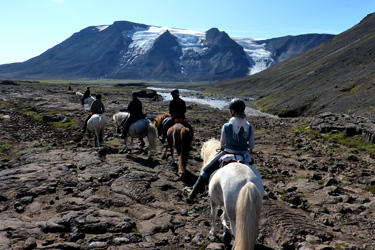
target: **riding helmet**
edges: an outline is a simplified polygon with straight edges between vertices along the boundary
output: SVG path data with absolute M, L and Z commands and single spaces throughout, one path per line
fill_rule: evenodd
M 90 86 L 87 86 L 87 89 L 90 89 Z
M 236 98 L 234 100 L 233 98 L 229 104 L 229 109 L 234 110 L 236 112 L 244 112 L 246 105 L 244 101 L 240 99 Z
M 137 91 L 133 91 L 131 95 L 133 96 L 131 97 L 138 97 L 139 93 Z
M 177 97 L 179 94 L 179 90 L 178 89 L 174 89 L 171 91 L 171 95 L 174 96 L 176 95 Z

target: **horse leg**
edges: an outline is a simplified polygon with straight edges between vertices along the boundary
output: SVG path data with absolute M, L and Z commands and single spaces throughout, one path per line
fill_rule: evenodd
M 216 233 L 216 219 L 217 205 L 213 202 L 211 200 L 211 229 L 209 233 L 212 235 L 215 235 Z
M 174 151 L 174 149 L 173 145 L 169 145 L 171 156 L 172 160 L 171 158 L 171 164 L 175 164 Z
M 148 136 L 148 146 L 147 148 L 148 152 L 148 156 L 147 160 L 150 160 L 151 161 L 153 157 L 153 153 L 152 149 L 151 144 L 152 143 L 150 138 Z M 145 146 L 145 144 L 143 140 L 143 138 L 141 138 L 142 142 L 143 142 L 143 146 Z
M 164 155 L 163 153 L 162 159 L 167 159 L 167 158 L 168 144 L 165 148 Z
M 88 131 L 88 139 L 87 146 L 91 145 L 90 144 L 91 138 L 91 133 L 92 132 Z M 94 137 L 94 141 L 95 143 L 95 139 Z
M 95 128 L 95 143 L 96 141 L 95 145 L 96 147 L 100 147 L 100 138 L 99 133 L 97 128 Z
M 223 240 L 224 242 L 229 244 L 230 243 L 232 239 L 232 235 L 230 231 L 230 229 L 228 225 L 229 221 L 229 219 L 227 215 L 226 211 L 224 211 L 221 217 L 221 219 L 223 227 Z
M 138 137 L 139 140 L 141 144 L 141 147 L 144 147 L 145 145 L 145 141 L 144 143 L 143 137 Z
M 126 136 L 124 140 L 125 151 L 126 153 L 129 149 L 128 144 L 127 146 L 127 142 L 128 136 Z

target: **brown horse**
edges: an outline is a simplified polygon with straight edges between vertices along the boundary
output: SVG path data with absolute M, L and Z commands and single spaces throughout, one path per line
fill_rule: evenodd
M 178 161 L 178 174 L 182 177 L 185 172 L 190 150 L 193 137 L 193 128 L 188 124 L 176 123 L 168 129 L 167 134 L 167 138 L 168 144 L 163 155 L 163 159 L 167 157 L 168 148 L 170 149 L 172 160 L 172 164 L 176 163 L 175 162 L 174 155 L 173 153 L 175 148 L 177 152 L 179 160 Z M 163 120 L 168 117 L 170 117 L 170 114 L 161 114 L 156 117 L 154 122 L 154 126 L 156 127 L 159 137 L 162 133 L 163 125 Z

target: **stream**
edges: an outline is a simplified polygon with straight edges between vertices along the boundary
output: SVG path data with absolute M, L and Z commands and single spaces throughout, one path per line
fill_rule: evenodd
M 187 102 L 199 103 L 202 104 L 211 106 L 220 110 L 227 108 L 230 101 L 230 99 L 218 99 L 213 97 L 211 98 L 207 96 L 200 94 L 200 91 L 197 91 L 185 89 L 179 89 L 180 95 L 183 100 Z M 151 87 L 147 88 L 156 91 L 160 95 L 161 95 L 164 101 L 169 101 L 173 99 L 170 93 L 172 89 L 167 88 Z M 265 117 L 274 117 L 274 116 L 249 107 L 246 107 L 245 111 L 246 115 L 250 116 Z

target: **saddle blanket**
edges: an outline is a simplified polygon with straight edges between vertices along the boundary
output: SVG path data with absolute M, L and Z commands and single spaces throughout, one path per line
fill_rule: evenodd
M 254 162 L 251 155 L 249 154 L 241 155 L 243 154 L 224 154 L 220 159 L 220 161 L 223 167 L 224 166 L 232 162 L 238 162 L 250 165 L 252 165 Z

